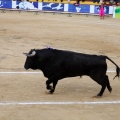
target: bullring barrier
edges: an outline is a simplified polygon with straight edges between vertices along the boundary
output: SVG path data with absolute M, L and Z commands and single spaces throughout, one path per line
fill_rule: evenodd
M 93 5 L 83 4 L 77 5 L 77 6 L 73 4 L 58 3 L 54 2 L 56 3 L 46 2 L 26 2 L 28 1 L 24 2 L 19 1 L 5 0 L 1 0 L 0 5 L 0 9 L 3 13 L 7 11 L 18 11 L 19 13 L 23 11 L 31 12 L 35 12 L 35 14 L 37 14 L 41 12 L 46 13 L 46 12 L 49 13 L 53 13 L 53 15 L 57 13 L 64 14 L 68 14 L 68 16 L 71 16 L 71 14 L 75 14 L 78 15 L 83 14 L 87 16 L 90 15 L 98 15 L 99 11 L 99 5 Z M 104 10 L 106 15 L 110 15 L 113 14 L 113 6 L 105 6 L 105 9 Z

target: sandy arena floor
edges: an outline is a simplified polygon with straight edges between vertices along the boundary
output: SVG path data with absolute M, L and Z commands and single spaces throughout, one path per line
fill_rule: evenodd
M 117 73 L 108 73 L 110 79 L 110 83 L 113 89 L 111 95 L 106 88 L 106 90 L 102 98 L 91 98 L 95 95 L 100 91 L 101 86 L 100 86 L 88 77 L 84 76 L 83 75 L 82 79 L 78 77 L 72 78 L 67 78 L 58 82 L 55 93 L 52 95 L 45 94 L 46 88 L 45 84 L 46 78 L 41 74 L 1 74 L 1 72 L 24 72 L 24 64 L 26 57 L 21 53 L 25 52 L 29 52 L 29 50 L 33 48 L 37 48 L 41 49 L 47 46 L 50 46 L 54 48 L 61 49 L 70 50 L 90 54 L 100 54 L 108 56 L 120 66 L 120 19 L 114 19 L 110 16 L 111 17 L 105 17 L 105 19 L 100 21 L 99 16 L 90 16 L 86 17 L 85 15 L 72 15 L 72 17 L 68 17 L 67 15 L 59 14 L 45 13 L 41 13 L 38 15 L 33 14 L 35 13 L 25 12 L 20 13 L 16 12 L 8 12 L 4 13 L 0 13 L 0 120 L 65 120 L 120 120 L 120 104 L 91 104 L 57 105 L 43 105 L 45 104 L 37 105 L 12 105 L 2 104 L 2 102 L 14 103 L 17 102 L 52 102 L 50 103 L 59 102 L 97 102 L 120 101 L 120 82 L 117 77 L 113 82 L 113 78 Z M 108 70 L 115 70 L 115 66 L 108 61 Z M 36 72 L 31 70 L 30 70 L 26 72 Z

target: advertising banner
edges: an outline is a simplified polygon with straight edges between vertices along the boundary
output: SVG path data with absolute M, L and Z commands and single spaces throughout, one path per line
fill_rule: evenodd
M 89 13 L 90 11 L 90 5 L 84 5 L 82 4 L 77 6 L 73 4 L 69 4 L 68 7 L 68 12 L 74 12 L 81 13 L 79 12 L 84 13 Z
M 43 2 L 42 6 L 42 10 L 49 11 L 59 11 L 63 12 L 64 10 L 64 4 L 56 3 L 51 3 Z
M 119 6 L 115 8 L 115 18 L 120 18 L 120 7 Z
M 34 9 L 38 9 L 38 2 L 30 2 L 24 1 L 26 2 L 22 1 L 23 2 L 19 1 L 16 1 L 16 8 L 19 9 L 29 10 Z

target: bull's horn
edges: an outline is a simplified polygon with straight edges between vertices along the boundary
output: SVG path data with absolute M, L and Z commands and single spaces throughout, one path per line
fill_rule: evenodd
M 22 53 L 29 57 L 35 56 L 36 52 L 37 51 L 33 51 L 31 54 L 27 53 Z
M 26 56 L 28 56 L 30 54 L 28 53 L 22 53 Z
M 22 54 L 27 55 L 29 53 L 24 53 Z

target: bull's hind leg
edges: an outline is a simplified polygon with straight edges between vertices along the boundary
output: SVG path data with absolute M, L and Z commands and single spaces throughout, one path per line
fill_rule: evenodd
M 101 84 L 102 87 L 100 91 L 97 95 L 96 97 L 101 97 L 103 94 L 106 88 L 106 84 L 102 83 L 104 84 Z
M 108 89 L 110 93 L 112 91 L 112 87 L 110 85 L 109 80 L 107 75 L 105 75 L 104 80 L 103 78 L 101 82 L 98 82 L 102 87 L 100 92 L 99 92 L 97 96 L 102 96 L 105 90 L 105 89 L 107 85 L 107 89 Z
M 102 86 L 102 87 L 99 93 L 95 96 L 93 97 L 101 97 L 103 94 L 106 88 L 107 84 L 104 79 L 106 78 L 104 77 L 103 77 L 91 75 L 90 77 L 100 85 Z
M 105 81 L 107 85 L 107 90 L 108 88 L 109 92 L 112 92 L 112 87 L 110 85 L 109 79 L 107 75 L 105 75 Z

